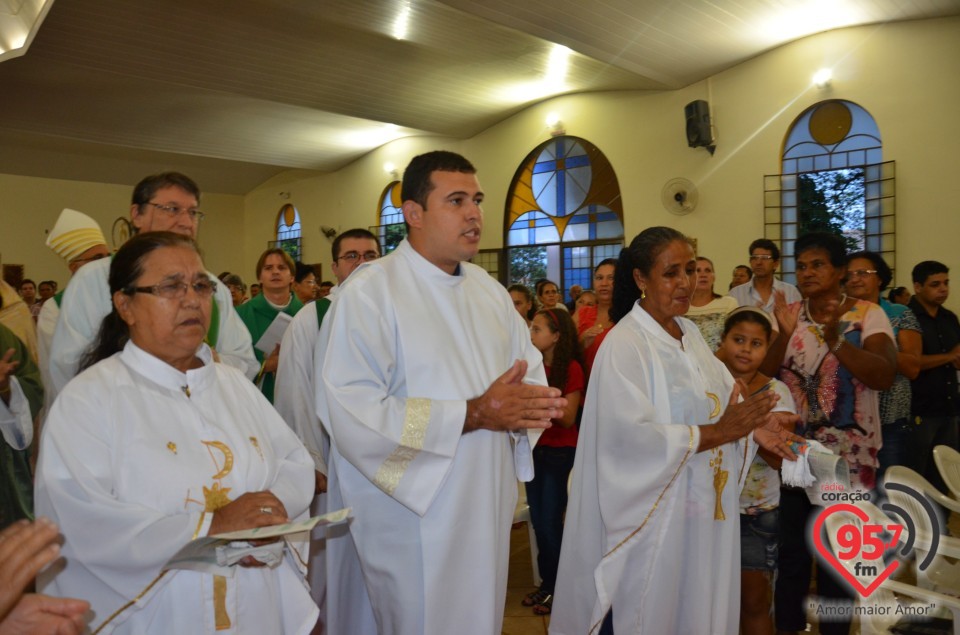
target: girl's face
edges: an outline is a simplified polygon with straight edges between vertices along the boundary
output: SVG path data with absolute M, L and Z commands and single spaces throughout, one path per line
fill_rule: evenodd
M 721 343 L 721 348 L 724 352 L 724 360 L 730 371 L 736 375 L 743 375 L 756 372 L 763 361 L 769 345 L 769 338 L 763 327 L 757 323 L 744 321 L 734 325 L 724 337 Z
M 511 291 L 509 292 L 516 310 L 526 321 L 529 312 L 532 306 L 532 303 L 525 294 L 519 291 Z
M 550 318 L 542 314 L 536 314 L 530 326 L 531 340 L 534 346 L 543 353 L 553 348 L 559 340 L 559 333 L 551 331 L 549 322 Z

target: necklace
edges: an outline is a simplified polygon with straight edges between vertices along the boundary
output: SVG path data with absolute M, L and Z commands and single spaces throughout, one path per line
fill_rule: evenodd
M 817 325 L 818 327 L 822 325 L 818 322 L 812 318 L 812 315 L 809 310 L 809 298 L 805 298 L 803 303 L 804 315 L 807 321 Z M 847 293 L 842 293 L 839 300 L 838 307 L 842 307 L 847 299 Z

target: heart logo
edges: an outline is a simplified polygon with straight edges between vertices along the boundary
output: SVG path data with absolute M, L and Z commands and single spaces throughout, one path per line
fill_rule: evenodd
M 842 503 L 829 506 L 816 519 L 813 529 L 813 539 L 815 547 L 819 553 L 823 562 L 830 564 L 864 598 L 869 597 L 900 565 L 899 560 L 892 560 L 882 571 L 884 547 L 894 546 L 883 543 L 879 536 L 885 528 L 882 526 L 869 524 L 869 516 L 862 510 L 852 504 Z M 838 534 L 847 527 L 853 527 L 853 534 L 857 537 L 856 548 L 845 551 L 850 555 L 848 559 L 857 559 L 854 566 L 862 569 L 859 573 L 862 577 L 874 576 L 872 582 L 865 586 L 852 572 L 837 559 L 829 545 L 824 543 L 822 537 L 824 524 L 829 516 L 836 513 L 851 513 L 862 521 L 861 526 L 848 525 L 838 528 Z M 867 534 L 868 546 L 873 548 L 868 552 L 864 553 L 863 536 Z M 875 560 L 876 564 L 860 564 L 865 560 Z M 874 529 L 880 527 L 878 532 L 860 531 L 864 529 Z M 875 540 L 870 540 L 870 533 L 874 533 Z M 898 525 L 899 532 L 904 528 Z

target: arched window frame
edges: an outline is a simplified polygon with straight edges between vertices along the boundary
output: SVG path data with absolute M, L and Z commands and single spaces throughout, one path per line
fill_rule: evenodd
M 593 267 L 605 258 L 618 256 L 624 242 L 622 202 L 617 178 L 611 163 L 594 144 L 580 137 L 566 135 L 553 138 L 540 144 L 525 157 L 515 173 L 508 191 L 504 218 L 505 282 L 517 282 L 517 275 L 509 270 L 517 249 L 545 249 L 547 262 L 546 276 L 558 284 L 565 300 L 569 299 L 568 289 L 575 284 L 591 288 Z M 532 286 L 532 280 L 521 281 Z M 589 168 L 589 184 L 585 180 Z
M 406 228 L 402 212 L 401 187 L 401 182 L 396 180 L 388 183 L 379 196 L 376 217 L 378 224 L 370 227 L 370 231 L 377 236 L 381 246 L 381 253 L 385 255 L 395 249 L 406 235 Z
M 872 115 L 860 105 L 850 101 L 833 99 L 821 101 L 807 108 L 795 118 L 785 134 L 780 153 L 782 174 L 764 176 L 764 236 L 778 243 L 781 250 L 780 273 L 785 280 L 795 281 L 796 262 L 794 244 L 799 232 L 798 186 L 800 176 L 807 173 L 858 167 L 864 171 L 864 248 L 881 254 L 892 269 L 896 269 L 895 194 L 895 161 L 883 161 L 881 132 Z M 811 124 L 822 125 L 813 120 L 819 108 L 828 107 L 833 108 L 840 103 L 850 111 L 851 120 L 846 134 L 818 143 L 810 129 Z
M 270 247 L 279 247 L 283 249 L 296 261 L 302 261 L 302 229 L 300 215 L 295 205 L 288 203 L 282 206 L 278 212 L 275 223 L 276 233 L 276 240 L 270 243 Z

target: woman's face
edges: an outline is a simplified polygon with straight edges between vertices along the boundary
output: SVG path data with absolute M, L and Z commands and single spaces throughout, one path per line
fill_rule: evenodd
M 516 310 L 526 321 L 529 313 L 532 307 L 532 301 L 528 299 L 526 295 L 519 291 L 511 291 L 509 292 Z
M 584 306 L 597 306 L 597 300 L 596 296 L 593 292 L 583 291 L 577 299 L 574 307 L 578 310 Z
M 683 315 L 688 311 L 696 274 L 696 262 L 692 247 L 687 241 L 677 240 L 668 244 L 657 256 L 648 276 L 644 276 L 639 270 L 634 269 L 634 279 L 637 285 L 647 295 L 641 304 L 661 325 L 674 317 Z
M 542 314 L 538 313 L 533 319 L 530 326 L 531 340 L 534 346 L 542 352 L 546 351 L 554 347 L 559 339 L 559 333 L 552 332 L 548 322 L 549 318 Z
M 696 260 L 696 289 L 702 291 L 708 291 L 712 292 L 715 281 L 715 273 L 712 266 L 708 260 Z
M 182 363 L 192 361 L 207 332 L 210 322 L 212 296 L 200 297 L 191 285 L 209 279 L 199 255 L 191 249 L 184 247 L 162 247 L 151 252 L 143 261 L 143 272 L 133 286 L 148 287 L 178 282 L 187 283 L 186 293 L 180 298 L 166 298 L 156 294 L 141 291 L 129 296 L 120 291 L 114 294 L 113 300 L 121 317 L 129 327 L 131 340 L 140 348 L 175 367 L 186 370 Z
M 559 292 L 557 286 L 551 283 L 542 285 L 539 298 L 544 308 L 552 309 L 556 306 L 559 300 Z
M 796 275 L 799 289 L 804 297 L 814 297 L 826 294 L 833 295 L 839 293 L 840 285 L 846 273 L 846 267 L 836 267 L 831 264 L 829 254 L 826 250 L 818 248 L 812 248 L 806 250 L 797 256 L 797 265 Z
M 734 325 L 723 338 L 720 348 L 724 351 L 723 359 L 733 374 L 740 376 L 755 373 L 765 358 L 769 343 L 769 338 L 763 327 L 755 322 L 742 321 Z
M 227 285 L 231 295 L 233 305 L 238 306 L 243 303 L 244 295 L 244 291 L 242 287 L 238 285 Z
M 864 258 L 854 258 L 848 263 L 846 289 L 849 295 L 856 298 L 875 302 L 879 295 L 880 279 L 871 260 Z
M 267 256 L 262 267 L 259 279 L 263 290 L 275 293 L 290 289 L 293 279 L 293 274 L 284 258 L 275 253 Z
M 593 283 L 594 290 L 596 294 L 598 303 L 602 303 L 608 306 L 612 301 L 613 290 L 614 282 L 615 266 L 611 264 L 607 264 L 600 267 L 594 272 Z
M 315 274 L 310 273 L 300 282 L 293 282 L 293 288 L 295 293 L 300 301 L 304 303 L 315 300 L 317 290 Z

